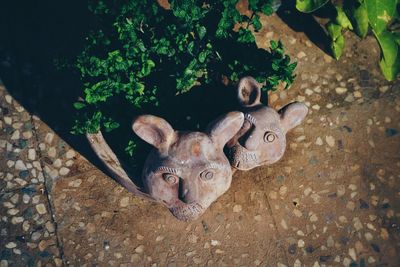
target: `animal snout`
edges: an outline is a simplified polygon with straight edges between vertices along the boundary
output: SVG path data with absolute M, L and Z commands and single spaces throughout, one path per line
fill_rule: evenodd
M 181 178 L 179 180 L 178 196 L 179 200 L 180 200 L 185 203 L 188 204 L 192 203 L 194 201 L 196 190 L 197 189 L 192 187 L 194 186 L 193 184 L 189 184 L 188 182 Z

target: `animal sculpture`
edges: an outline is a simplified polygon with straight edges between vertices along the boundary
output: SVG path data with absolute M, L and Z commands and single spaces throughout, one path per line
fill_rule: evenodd
M 211 123 L 205 132 L 175 131 L 168 122 L 161 118 L 150 115 L 142 115 L 135 119 L 132 126 L 134 132 L 141 138 L 154 147 L 148 156 L 143 168 L 142 179 L 144 183 L 143 190 L 137 187 L 122 168 L 120 163 L 102 136 L 101 132 L 87 135 L 93 149 L 110 171 L 118 182 L 136 195 L 161 203 L 167 207 L 177 219 L 185 221 L 196 219 L 220 196 L 229 189 L 232 179 L 232 171 L 229 161 L 223 151 L 225 145 L 239 130 L 243 124 L 244 116 L 242 112 L 230 112 Z
M 253 77 L 244 77 L 239 81 L 237 89 L 237 96 L 241 107 L 241 111 L 245 114 L 245 119 L 241 129 L 227 144 L 227 153 L 232 166 L 239 170 L 249 170 L 259 166 L 272 164 L 281 159 L 285 151 L 286 145 L 286 133 L 300 124 L 305 118 L 308 112 L 307 106 L 302 103 L 296 102 L 287 105 L 277 111 L 261 103 L 261 86 Z

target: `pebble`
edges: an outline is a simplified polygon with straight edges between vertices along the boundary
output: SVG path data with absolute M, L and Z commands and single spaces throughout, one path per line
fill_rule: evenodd
M 323 142 L 321 138 L 319 136 L 316 140 L 315 144 L 320 146 L 323 145 Z
M 135 252 L 139 254 L 143 253 L 144 251 L 144 245 L 139 245 L 139 246 L 135 248 Z
M 341 95 L 347 92 L 347 88 L 343 87 L 336 87 L 335 90 L 337 94 Z
M 123 197 L 120 201 L 120 206 L 123 207 L 127 207 L 129 204 L 129 197 Z
M 333 108 L 333 104 L 329 103 L 326 105 L 326 108 L 330 109 Z
M 59 174 L 63 176 L 67 175 L 70 171 L 71 170 L 65 167 L 63 167 L 59 170 Z
M 317 104 L 316 104 L 312 106 L 312 109 L 316 110 L 320 110 L 320 106 Z
M 310 216 L 310 220 L 311 222 L 315 222 L 318 221 L 318 218 L 316 214 L 314 214 Z
M 361 92 L 359 91 L 354 91 L 353 95 L 354 95 L 355 98 L 361 98 L 362 96 Z
M 41 204 L 36 205 L 36 209 L 38 213 L 42 215 L 47 213 L 47 211 L 45 205 L 41 203 Z
M 381 231 L 380 235 L 383 240 L 388 240 L 389 236 L 389 234 L 387 230 L 388 229 L 382 228 L 381 227 Z
M 73 159 L 71 158 L 75 157 L 76 154 L 74 150 L 71 149 L 67 151 L 65 155 L 67 159 Z
M 346 98 L 345 99 L 346 102 L 350 102 L 350 103 L 354 101 L 354 97 L 353 94 L 348 94 Z
M 54 138 L 54 134 L 50 132 L 46 134 L 45 138 L 45 142 L 49 144 L 51 144 Z
M 5 123 L 9 125 L 13 124 L 12 123 L 12 118 L 7 116 L 6 116 L 3 118 Z
M 242 206 L 240 205 L 234 205 L 233 210 L 233 212 L 237 213 L 242 211 Z
M 293 267 L 301 267 L 302 265 L 300 260 L 298 259 L 296 259 L 294 263 Z
M 311 89 L 307 88 L 305 91 L 305 94 L 309 96 L 313 94 L 314 93 Z
M 55 147 L 50 147 L 47 152 L 49 157 L 54 158 L 56 157 L 56 151 Z
M 286 221 L 283 219 L 282 218 L 280 225 L 281 223 L 282 229 L 283 227 L 286 231 L 288 228 Z
M 305 242 L 301 239 L 299 239 L 297 244 L 299 248 L 303 248 L 305 246 Z
M 358 231 L 364 228 L 363 227 L 363 226 L 359 218 L 358 217 L 354 217 L 356 218 L 353 218 L 353 222 L 354 228 Z
M 12 97 L 9 95 L 5 95 L 5 99 L 8 104 L 12 104 Z
M 160 242 L 165 239 L 164 238 L 163 236 L 157 236 L 156 238 L 156 242 Z
M 301 51 L 297 54 L 297 58 L 299 59 L 303 59 L 302 58 L 306 57 L 306 56 L 305 52 Z
M 334 147 L 335 143 L 335 140 L 333 136 L 326 136 L 325 138 L 326 142 L 330 147 Z
M 296 209 L 294 209 L 293 212 L 295 215 L 295 216 L 300 218 L 301 216 L 302 218 L 302 212 L 300 210 Z
M 16 131 L 14 131 L 11 137 L 11 140 L 18 140 L 20 137 L 20 133 L 17 129 Z
M 74 180 L 68 183 L 68 186 L 73 187 L 79 187 L 81 185 L 82 181 L 81 179 L 77 179 L 75 180 Z
M 255 217 L 254 215 L 254 220 L 258 222 L 262 221 L 262 216 L 260 215 L 256 215 Z
M 5 247 L 9 249 L 15 248 L 17 245 L 15 242 L 10 242 L 6 244 Z
M 60 168 L 62 166 L 62 162 L 61 159 L 57 159 L 53 162 L 53 166 L 56 168 Z
M 27 169 L 23 161 L 21 160 L 17 160 L 15 164 L 15 169 L 18 170 L 27 170 Z
M 350 259 L 346 257 L 343 259 L 343 265 L 346 267 L 350 266 L 351 262 L 351 259 Z
M 381 86 L 380 85 L 379 90 L 381 93 L 385 93 L 389 88 L 389 86 Z
M 351 258 L 352 258 L 355 262 L 357 259 L 356 253 L 354 248 L 349 248 L 348 253 Z
M 36 159 L 36 153 L 35 149 L 32 149 L 32 148 L 28 150 L 28 159 L 33 161 L 34 160 Z

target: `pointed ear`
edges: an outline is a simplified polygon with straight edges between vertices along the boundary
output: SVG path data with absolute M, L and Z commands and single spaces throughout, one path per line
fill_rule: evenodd
M 231 112 L 218 118 L 209 124 L 207 131 L 212 140 L 217 146 L 219 148 L 223 149 L 224 145 L 239 131 L 243 124 L 244 120 L 244 114 L 241 112 L 234 111 L 236 112 Z
M 300 124 L 305 118 L 308 112 L 308 110 L 307 106 L 302 103 L 296 102 L 288 104 L 281 109 L 280 108 L 279 113 L 281 117 L 281 122 L 284 129 L 287 132 Z
M 134 119 L 132 126 L 133 131 L 142 139 L 156 148 L 160 150 L 168 149 L 169 146 L 172 142 L 175 136 L 174 130 L 168 122 L 161 118 L 155 116 L 149 115 L 143 115 Z
M 255 106 L 256 105 L 260 104 L 261 90 L 261 86 L 253 77 L 247 76 L 249 77 L 244 77 L 240 79 L 237 90 L 237 95 L 240 105 L 247 107 Z

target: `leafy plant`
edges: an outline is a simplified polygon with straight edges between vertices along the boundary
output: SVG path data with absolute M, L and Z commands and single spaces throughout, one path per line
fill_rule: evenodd
M 74 104 L 80 117 L 73 128 L 73 133 L 79 134 L 96 132 L 103 128 L 109 131 L 119 127 L 118 118 L 113 117 L 110 106 L 126 103 L 135 108 L 139 114 L 144 107 L 161 105 L 166 96 L 186 93 L 196 86 L 219 81 L 225 76 L 235 83 L 242 75 L 251 75 L 264 85 L 264 90 L 274 90 L 280 82 L 284 82 L 287 88 L 295 78 L 293 72 L 296 66 L 284 52 L 282 42 L 272 42 L 270 54 L 257 48 L 253 32 L 261 30 L 260 14 L 271 15 L 274 9 L 272 0 L 249 0 L 250 17 L 240 13 L 236 8 L 238 0 L 203 1 L 189 0 L 169 0 L 170 9 L 161 7 L 156 1 L 145 0 L 113 1 L 100 0 L 91 2 L 88 7 L 97 17 L 99 28 L 88 36 L 86 46 L 76 61 L 76 66 L 81 76 L 84 85 L 82 99 Z M 131 155 L 135 148 L 135 143 L 129 143 L 127 150 Z
M 326 0 L 296 0 L 296 7 L 299 11 L 309 13 L 318 9 L 325 5 L 329 5 L 330 7 L 335 9 L 335 15 L 326 26 L 327 31 L 331 41 L 330 46 L 333 56 L 337 59 L 339 59 L 343 51 L 345 44 L 343 34 L 343 30 L 348 29 L 353 31 L 362 38 L 366 36 L 370 27 L 380 46 L 381 52 L 381 59 L 379 65 L 386 79 L 390 81 L 394 80 L 400 72 L 400 43 L 399 41 L 400 33 L 391 27 L 394 23 L 399 23 L 399 16 L 398 12 L 399 0 L 345 0 L 343 6 L 339 4 L 334 5 Z

